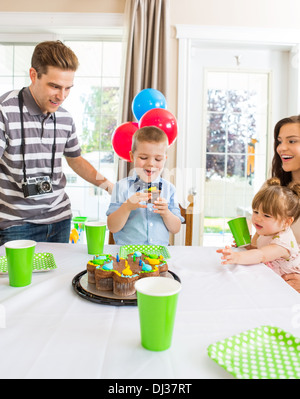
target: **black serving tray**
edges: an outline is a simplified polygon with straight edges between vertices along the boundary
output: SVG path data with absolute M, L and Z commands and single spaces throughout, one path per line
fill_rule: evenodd
M 85 270 L 76 275 L 72 280 L 72 284 L 73 288 L 78 295 L 82 298 L 95 303 L 100 304 L 118 306 L 137 306 L 137 298 L 113 298 L 101 294 L 97 295 L 83 288 L 80 283 L 81 278 L 88 272 Z M 181 282 L 180 278 L 176 274 L 169 270 L 168 274 L 169 272 L 176 281 Z

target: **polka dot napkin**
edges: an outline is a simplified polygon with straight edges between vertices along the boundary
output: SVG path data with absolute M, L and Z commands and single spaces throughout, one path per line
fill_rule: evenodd
M 136 251 L 139 251 L 146 254 L 152 254 L 161 255 L 166 259 L 170 258 L 170 254 L 168 250 L 165 246 L 153 245 L 125 245 L 120 247 L 120 256 L 125 258 L 127 255 Z
M 277 327 L 267 326 L 261 326 L 236 335 L 213 344 L 208 347 L 208 355 L 222 367 L 237 378 L 242 379 L 300 379 L 300 339 Z
M 49 270 L 56 269 L 57 267 L 55 263 L 54 257 L 52 253 L 36 253 L 34 254 L 33 267 L 33 272 L 47 271 Z M 6 256 L 2 256 L 1 258 L 0 256 L 0 274 L 6 274 L 7 272 L 7 261 Z

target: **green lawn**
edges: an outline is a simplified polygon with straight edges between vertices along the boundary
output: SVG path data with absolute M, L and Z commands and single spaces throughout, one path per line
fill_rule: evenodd
M 232 218 L 211 217 L 210 217 L 205 217 L 204 220 L 204 233 L 230 233 L 230 230 L 227 221 L 231 220 Z

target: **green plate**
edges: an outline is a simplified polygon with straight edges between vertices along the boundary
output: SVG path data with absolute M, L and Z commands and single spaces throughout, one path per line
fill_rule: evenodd
M 261 326 L 236 335 L 213 344 L 208 347 L 208 355 L 222 367 L 237 378 L 242 379 L 300 379 L 300 339 L 285 331 L 277 327 L 269 326 Z
M 52 270 L 57 268 L 56 263 L 55 265 L 54 257 L 52 253 L 36 253 L 34 254 L 33 267 L 33 271 L 35 272 Z M 2 256 L 1 258 L 0 256 L 0 273 L 2 274 L 6 274 L 7 272 L 7 261 L 6 256 Z
M 139 251 L 147 255 L 152 254 L 161 255 L 166 259 L 171 258 L 170 254 L 168 250 L 165 246 L 153 245 L 125 245 L 120 247 L 120 254 L 119 252 L 120 257 L 126 258 L 128 254 L 132 253 L 136 251 Z

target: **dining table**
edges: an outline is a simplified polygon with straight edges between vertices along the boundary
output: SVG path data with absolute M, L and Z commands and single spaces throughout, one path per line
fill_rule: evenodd
M 180 388 L 188 389 L 193 380 L 210 379 L 232 379 L 239 378 L 210 356 L 209 349 L 213 345 L 245 332 L 270 326 L 289 333 L 294 337 L 300 337 L 300 294 L 290 286 L 278 275 L 265 264 L 248 265 L 223 265 L 215 247 L 190 246 L 167 246 L 170 257 L 166 260 L 172 276 L 180 281 L 182 288 L 179 294 L 171 348 L 157 352 L 144 349 L 141 344 L 138 308 L 136 302 L 97 300 L 97 296 L 84 295 L 77 283 L 86 273 L 86 263 L 94 257 L 88 253 L 86 244 L 37 243 L 35 253 L 53 254 L 55 268 L 33 271 L 31 284 L 24 287 L 10 287 L 7 273 L 3 272 L 0 276 L 0 379 L 119 379 L 131 381 L 144 380 L 157 382 L 161 380 L 185 381 Z M 103 253 L 117 255 L 121 248 L 116 245 L 105 245 Z M 5 247 L 0 246 L 0 256 L 5 258 Z M 155 383 L 155 390 L 170 389 Z

